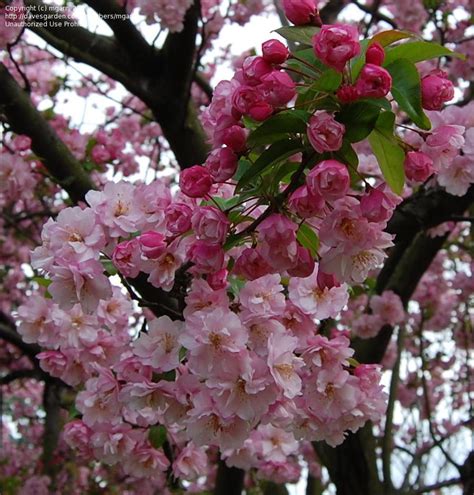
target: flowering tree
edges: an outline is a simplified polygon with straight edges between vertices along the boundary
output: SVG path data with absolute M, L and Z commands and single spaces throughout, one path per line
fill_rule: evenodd
M 472 406 L 472 264 L 471 211 L 474 194 L 474 126 L 472 94 L 472 36 L 467 1 L 358 2 L 301 0 L 229 2 L 87 0 L 82 2 L 47 3 L 40 0 L 12 0 L 0 9 L 0 108 L 3 128 L 0 160 L 1 236 L 0 373 L 3 421 L 0 486 L 1 493 L 147 493 L 282 494 L 304 474 L 307 494 L 396 494 L 473 492 L 474 455 L 468 445 Z M 234 76 L 211 87 L 215 66 L 227 58 L 213 44 L 228 23 L 246 24 L 251 16 L 278 13 L 282 26 L 257 51 L 233 61 Z M 73 124 L 65 100 L 97 105 L 101 118 L 91 126 Z M 101 32 L 77 22 L 92 13 L 99 16 Z M 358 25 L 350 22 L 353 11 L 363 14 Z

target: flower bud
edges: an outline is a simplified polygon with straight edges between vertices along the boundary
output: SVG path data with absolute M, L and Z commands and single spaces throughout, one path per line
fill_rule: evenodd
M 318 195 L 329 201 L 333 201 L 345 196 L 349 188 L 350 182 L 350 178 L 349 173 L 345 165 L 335 160 L 326 160 L 321 162 L 309 172 L 306 178 L 306 183 L 311 194 Z
M 433 164 L 433 160 L 429 156 L 422 152 L 411 151 L 407 153 L 406 158 L 404 163 L 405 173 L 407 178 L 416 182 L 423 182 L 427 179 L 432 175 L 434 171 Z
M 356 84 L 356 88 L 361 98 L 382 98 L 390 91 L 392 84 L 392 78 L 387 70 L 377 65 L 371 64 L 366 64 L 362 69 Z
M 299 277 L 304 278 L 309 277 L 313 273 L 315 264 L 314 260 L 310 253 L 309 249 L 305 248 L 302 246 L 298 245 L 295 265 L 291 268 L 288 269 L 288 274 L 292 277 Z
M 141 251 L 147 258 L 152 259 L 156 259 L 160 257 L 165 251 L 167 246 L 165 241 L 165 237 L 160 233 L 152 231 L 148 231 L 143 233 L 137 238 Z
M 316 55 L 322 62 L 340 72 L 343 72 L 345 66 L 348 61 L 360 53 L 360 44 L 358 38 L 358 32 L 355 26 L 340 24 L 323 25 L 320 31 L 313 38 L 313 47 Z
M 376 42 L 370 45 L 367 50 L 365 60 L 367 64 L 371 64 L 381 66 L 384 60 L 385 56 L 385 52 L 383 46 Z
M 252 86 L 257 86 L 260 82 L 262 77 L 266 74 L 272 72 L 272 67 L 263 57 L 256 56 L 252 57 L 247 57 L 244 61 L 242 68 L 243 73 L 246 83 Z
M 205 162 L 205 166 L 209 171 L 212 177 L 215 182 L 224 182 L 232 177 L 236 170 L 238 162 L 237 156 L 235 154 L 230 148 L 223 147 L 212 151 Z
M 202 240 L 198 240 L 191 245 L 187 253 L 189 260 L 196 266 L 192 267 L 199 273 L 212 273 L 217 272 L 223 268 L 224 262 L 224 251 L 220 245 L 212 244 Z
M 245 248 L 237 259 L 232 272 L 249 280 L 254 280 L 272 272 L 272 268 L 268 265 L 263 257 L 256 248 Z
M 272 39 L 267 41 L 262 44 L 262 51 L 264 60 L 272 64 L 282 64 L 288 59 L 289 55 L 289 50 L 284 44 L 279 41 L 275 39 Z
M 311 193 L 305 184 L 294 191 L 290 197 L 288 205 L 291 211 L 293 211 L 303 218 L 309 218 L 314 216 L 321 212 L 325 205 L 325 200 L 320 196 L 311 194 Z
M 334 119 L 333 115 L 325 111 L 318 111 L 309 119 L 307 133 L 308 138 L 313 148 L 319 153 L 323 153 L 326 151 L 335 151 L 340 149 L 342 145 L 343 136 L 345 132 L 345 126 Z
M 202 197 L 208 194 L 213 184 L 213 180 L 209 171 L 202 166 L 196 165 L 182 171 L 180 175 L 179 185 L 183 193 L 188 196 L 194 198 Z
M 238 125 L 233 125 L 222 132 L 222 144 L 224 144 L 234 151 L 238 153 L 244 151 L 246 147 L 247 132 L 244 128 Z
M 259 87 L 266 102 L 276 107 L 286 105 L 289 101 L 293 99 L 296 94 L 295 83 L 287 73 L 281 71 L 275 70 L 270 73 L 262 77 L 262 82 Z
M 422 104 L 423 108 L 430 110 L 439 110 L 442 108 L 443 104 L 451 100 L 454 96 L 454 88 L 452 82 L 447 77 L 446 73 L 437 69 L 421 79 Z
M 354 85 L 344 85 L 337 90 L 336 95 L 340 102 L 344 104 L 352 103 L 353 102 L 360 98 L 359 93 L 357 89 Z
M 167 207 L 165 211 L 166 223 L 167 229 L 174 234 L 183 234 L 191 229 L 191 223 L 192 209 L 187 205 L 183 203 L 173 203 Z
M 317 10 L 315 0 L 283 0 L 283 7 L 285 14 L 289 21 L 296 25 L 303 25 L 312 24 L 317 17 Z
M 198 239 L 207 241 L 211 243 L 222 244 L 225 240 L 229 226 L 229 222 L 225 214 L 220 210 L 211 206 L 206 206 L 204 207 L 198 207 L 194 212 L 192 216 L 192 227 Z

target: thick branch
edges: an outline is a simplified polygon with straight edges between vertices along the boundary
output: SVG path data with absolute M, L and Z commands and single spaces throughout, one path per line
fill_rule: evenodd
M 19 134 L 28 135 L 32 141 L 32 149 L 44 163 L 56 182 L 65 189 L 73 201 L 82 201 L 86 192 L 94 187 L 88 175 L 79 163 L 44 118 L 33 105 L 27 93 L 21 89 L 4 65 L 0 63 L 0 110 L 6 117 L 13 131 Z
M 219 463 L 216 484 L 214 491 L 214 495 L 242 495 L 244 476 L 245 474 L 243 470 L 233 467 L 228 467 L 222 459 Z
M 54 455 L 58 444 L 59 436 L 61 429 L 61 414 L 60 395 L 61 387 L 58 383 L 46 381 L 43 395 L 43 406 L 46 414 L 45 419 L 43 437 L 43 451 L 42 455 L 43 467 L 43 472 L 51 477 L 54 485 L 54 477 L 60 466 L 55 462 Z

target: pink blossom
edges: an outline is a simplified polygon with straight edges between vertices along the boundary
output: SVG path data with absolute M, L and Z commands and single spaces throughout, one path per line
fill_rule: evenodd
M 155 259 L 161 256 L 165 251 L 167 246 L 165 241 L 165 237 L 164 235 L 154 231 L 146 231 L 137 238 L 137 242 L 142 254 L 147 258 L 151 259 Z
M 312 169 L 306 178 L 306 184 L 311 194 L 322 197 L 328 201 L 333 201 L 342 197 L 347 193 L 350 183 L 350 177 L 346 166 L 335 160 L 326 160 L 321 162 Z
M 272 214 L 259 224 L 259 241 L 260 239 L 259 251 L 267 264 L 278 270 L 284 270 L 292 267 L 296 263 L 297 250 L 296 235 L 297 225 L 285 216 L 280 214 Z
M 139 242 L 137 238 L 117 244 L 113 252 L 112 257 L 113 263 L 122 274 L 127 277 L 133 278 L 137 277 L 140 272 L 140 267 L 141 263 Z
M 345 24 L 335 24 L 331 25 L 323 25 L 320 31 L 313 38 L 313 47 L 316 55 L 322 62 L 340 72 L 342 72 L 347 62 L 360 53 L 359 35 L 356 27 Z
M 201 240 L 196 240 L 190 247 L 187 253 L 189 260 L 195 265 L 194 268 L 200 273 L 209 273 L 216 272 L 223 268 L 224 264 L 225 254 L 221 246 Z
M 365 60 L 367 64 L 371 64 L 381 66 L 384 60 L 385 56 L 385 52 L 383 47 L 379 42 L 375 42 L 370 44 L 366 51 Z
M 185 329 L 178 338 L 179 342 L 190 351 L 190 368 L 200 373 L 209 373 L 213 367 L 224 365 L 223 356 L 227 353 L 235 354 L 243 350 L 248 339 L 248 335 L 239 318 L 233 313 L 223 308 L 218 307 L 213 310 L 205 313 L 201 312 L 196 312 L 187 319 L 185 325 Z
M 224 182 L 233 177 L 237 168 L 238 160 L 236 155 L 230 148 L 225 147 L 216 149 L 211 152 L 206 161 L 204 166 L 208 169 L 212 177 L 215 182 Z
M 271 65 L 262 57 L 258 56 L 254 56 L 252 57 L 247 57 L 244 61 L 242 68 L 242 72 L 247 85 L 254 86 L 258 85 L 261 81 L 263 76 L 269 73 L 273 70 Z
M 268 62 L 272 64 L 282 64 L 288 59 L 289 55 L 289 51 L 287 47 L 282 43 L 279 40 L 273 39 L 267 41 L 262 44 L 262 48 L 263 58 Z
M 304 313 L 310 315 L 314 318 L 321 320 L 331 317 L 335 318 L 347 303 L 349 295 L 345 284 L 329 288 L 320 286 L 317 279 L 318 271 L 318 267 L 315 267 L 313 273 L 309 276 L 305 278 L 291 278 L 289 288 L 289 300 Z
M 360 97 L 367 98 L 382 98 L 389 92 L 392 86 L 392 77 L 386 69 L 377 65 L 366 63 L 362 69 L 356 83 L 356 89 Z
M 447 78 L 447 74 L 444 72 L 439 70 L 435 70 L 421 79 L 422 100 L 423 108 L 430 110 L 439 110 L 442 108 L 443 104 L 451 100 L 454 96 L 454 87 L 451 81 Z
M 147 443 L 137 444 L 130 456 L 125 459 L 125 470 L 130 474 L 137 478 L 142 478 L 154 480 L 160 479 L 169 466 L 169 461 L 162 450 L 155 449 Z
M 69 309 L 79 302 L 86 313 L 91 313 L 96 309 L 98 304 L 101 299 L 108 299 L 112 294 L 109 278 L 102 274 L 103 270 L 101 264 L 94 260 L 88 260 L 86 261 L 72 264 L 68 262 L 67 266 L 56 266 L 51 277 L 52 281 L 48 289 L 54 300 L 64 309 Z
M 285 397 L 292 399 L 300 393 L 302 384 L 298 371 L 303 365 L 302 359 L 295 356 L 293 352 L 298 344 L 298 339 L 285 333 L 274 332 L 268 339 L 268 364 L 271 373 L 276 383 L 282 390 Z
M 213 183 L 213 180 L 209 171 L 204 167 L 196 165 L 182 171 L 180 175 L 179 184 L 182 192 L 186 195 L 192 198 L 198 198 L 203 197 L 208 194 Z
M 189 442 L 183 448 L 173 463 L 173 473 L 175 477 L 183 478 L 187 480 L 192 480 L 204 475 L 208 470 L 208 458 L 204 449 L 205 448 L 196 447 L 193 442 Z
M 264 276 L 255 280 L 247 282 L 239 294 L 239 300 L 242 307 L 242 316 L 245 320 L 256 316 L 265 317 L 278 316 L 285 309 L 285 295 L 282 293 L 283 287 L 280 283 L 280 276 L 276 274 Z
M 156 424 L 160 419 L 166 407 L 166 398 L 161 383 L 156 383 L 142 378 L 139 382 L 125 384 L 121 389 L 119 395 L 119 399 L 122 405 L 122 414 L 124 419 L 128 422 L 144 427 Z
M 170 291 L 174 285 L 175 275 L 176 272 L 182 264 L 184 259 L 182 251 L 178 249 L 172 249 L 176 246 L 170 245 L 168 250 L 163 253 L 159 258 L 152 260 L 146 265 L 142 266 L 142 271 L 149 273 L 148 281 L 155 287 L 161 288 L 166 291 Z
M 287 73 L 279 70 L 273 70 L 273 71 L 263 76 L 259 88 L 267 103 L 274 107 L 284 106 L 296 96 L 295 83 Z M 256 120 L 265 120 L 260 118 Z
M 343 136 L 345 132 L 345 126 L 335 120 L 332 114 L 326 111 L 318 111 L 312 115 L 308 122 L 307 135 L 310 142 L 314 149 L 319 153 L 323 153 L 327 151 L 336 151 L 341 148 Z
M 111 237 L 127 236 L 128 234 L 138 230 L 137 225 L 141 218 L 141 213 L 137 207 L 134 195 L 134 186 L 126 182 L 122 181 L 117 183 L 107 182 L 104 187 L 103 191 L 89 191 L 86 195 L 86 200 L 102 224 L 108 228 L 108 232 Z
M 166 218 L 166 222 L 167 229 L 171 232 L 175 234 L 182 234 L 187 231 L 191 229 L 191 221 L 192 209 L 187 204 L 176 202 L 167 207 L 165 211 Z
M 237 259 L 233 268 L 234 273 L 249 280 L 254 280 L 262 277 L 272 271 L 272 269 L 257 249 L 251 248 L 245 248 Z
M 396 206 L 396 204 L 390 196 L 383 191 L 383 186 L 375 188 L 370 188 L 368 192 L 360 198 L 360 210 L 363 216 L 369 220 L 369 222 L 386 222 L 391 216 Z
M 384 325 L 384 322 L 380 314 L 363 314 L 353 320 L 352 321 L 351 330 L 354 335 L 360 338 L 365 339 L 372 338 L 376 336 Z
M 434 166 L 437 170 L 441 165 L 449 166 L 455 156 L 457 156 L 465 141 L 463 136 L 465 129 L 463 126 L 455 125 L 441 125 L 434 130 L 426 139 L 426 143 L 422 146 L 421 151 L 422 151 L 433 159 Z
M 317 12 L 316 4 L 314 0 L 283 0 L 283 6 L 286 16 L 293 24 L 297 25 L 301 25 L 312 24 L 316 18 Z
M 134 354 L 142 359 L 142 363 L 153 366 L 155 370 L 161 372 L 166 372 L 176 368 L 179 364 L 179 349 L 178 338 L 183 325 L 179 322 L 172 322 L 168 316 L 163 316 L 148 322 L 148 333 L 142 333 L 138 339 L 133 344 Z
M 325 201 L 321 196 L 312 194 L 305 184 L 294 191 L 290 196 L 288 203 L 289 208 L 303 218 L 310 218 L 315 216 L 322 211 L 325 205 Z
M 195 209 L 192 216 L 192 227 L 198 239 L 211 243 L 220 244 L 224 244 L 229 226 L 229 222 L 225 214 L 220 210 L 212 206 L 204 206 Z
M 456 156 L 450 165 L 441 165 L 437 178 L 439 184 L 444 187 L 448 193 L 457 196 L 464 196 L 467 192 L 470 185 L 474 183 L 474 164 L 472 158 L 468 156 Z
M 433 165 L 433 160 L 429 156 L 422 152 L 411 151 L 407 153 L 406 158 L 404 163 L 405 173 L 408 179 L 418 182 L 423 182 L 429 178 L 433 174 L 434 170 Z

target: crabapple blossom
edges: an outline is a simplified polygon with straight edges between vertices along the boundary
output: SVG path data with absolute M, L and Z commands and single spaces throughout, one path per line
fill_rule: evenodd
M 454 98 L 454 87 L 451 81 L 447 78 L 447 74 L 442 71 L 436 70 L 423 77 L 421 81 L 422 101 L 423 107 L 428 110 L 440 110 L 445 103 Z
M 356 27 L 345 24 L 336 24 L 332 25 L 323 25 L 318 33 L 314 36 L 312 41 L 314 50 L 317 57 L 328 66 L 333 68 L 339 72 L 342 72 L 347 62 L 360 53 L 359 35 Z
M 316 4 L 314 0 L 283 0 L 283 7 L 286 16 L 293 24 L 297 25 L 301 25 L 310 24 L 314 22 L 317 12 Z
M 325 111 L 318 111 L 309 119 L 307 134 L 309 140 L 314 149 L 319 153 L 323 153 L 326 151 L 336 151 L 341 148 L 343 136 L 345 131 L 345 126 L 334 119 L 333 115 Z
M 328 201 L 334 201 L 344 196 L 348 191 L 350 183 L 350 177 L 346 167 L 341 163 L 336 160 L 325 160 L 316 165 L 306 177 L 306 184 L 311 194 L 321 197 Z

